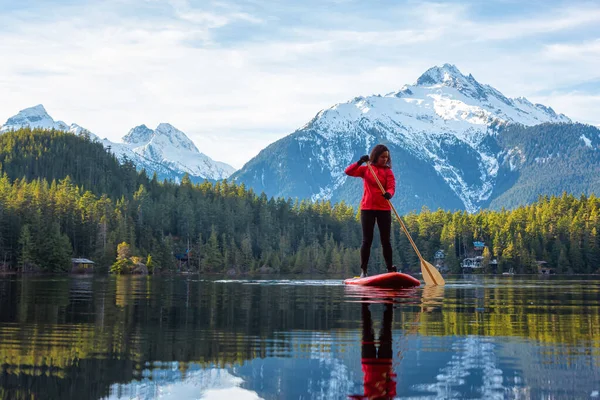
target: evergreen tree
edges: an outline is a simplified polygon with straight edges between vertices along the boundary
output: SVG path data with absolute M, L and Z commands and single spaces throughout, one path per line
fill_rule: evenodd
M 23 225 L 20 235 L 19 240 L 20 251 L 19 260 L 19 265 L 22 271 L 27 270 L 33 265 L 34 259 L 34 247 L 33 240 L 29 225 Z
M 203 263 L 205 271 L 219 271 L 219 272 L 223 270 L 223 256 L 221 251 L 219 247 L 219 244 L 215 226 L 213 225 L 211 229 L 211 233 L 209 238 L 204 249 L 204 256 Z

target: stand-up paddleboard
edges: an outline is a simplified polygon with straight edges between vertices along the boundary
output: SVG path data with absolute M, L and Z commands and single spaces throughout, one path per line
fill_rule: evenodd
M 419 286 L 420 284 L 419 280 L 407 274 L 395 272 L 381 274 L 360 278 L 351 278 L 344 281 L 345 284 L 350 285 L 371 286 L 383 288 L 405 288 Z

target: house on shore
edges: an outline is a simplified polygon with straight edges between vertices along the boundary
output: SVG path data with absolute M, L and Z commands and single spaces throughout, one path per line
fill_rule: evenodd
M 94 271 L 94 267 L 95 263 L 92 261 L 88 259 L 84 258 L 72 258 L 71 261 L 72 264 L 71 273 L 93 273 Z
M 547 275 L 554 274 L 556 273 L 554 268 L 549 267 L 547 262 L 545 261 L 536 261 L 538 273 L 543 275 Z

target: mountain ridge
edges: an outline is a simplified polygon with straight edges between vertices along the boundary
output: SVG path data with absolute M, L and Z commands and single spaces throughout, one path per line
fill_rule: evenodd
M 144 169 L 151 175 L 156 172 L 161 179 L 170 179 L 178 181 L 187 173 L 194 180 L 199 181 L 204 179 L 219 180 L 228 177 L 236 170 L 226 163 L 215 161 L 199 151 L 195 144 L 184 133 L 168 123 L 160 123 L 154 131 L 145 125 L 140 125 L 133 128 L 122 138 L 122 142 L 113 142 L 107 139 L 101 139 L 97 135 L 75 123 L 68 125 L 62 121 L 55 121 L 48 113 L 42 104 L 24 109 L 7 120 L 0 128 L 0 134 L 24 127 L 61 130 L 79 135 L 86 134 L 91 140 L 101 142 L 105 148 L 115 154 L 121 162 L 128 160 L 133 162 L 139 170 Z

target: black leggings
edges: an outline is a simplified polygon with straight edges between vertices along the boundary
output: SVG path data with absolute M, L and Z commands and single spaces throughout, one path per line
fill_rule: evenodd
M 361 251 L 361 269 L 366 271 L 370 255 L 371 246 L 373 241 L 375 222 L 378 225 L 385 263 L 388 270 L 392 268 L 393 264 L 392 259 L 392 250 L 390 238 L 391 236 L 391 211 L 387 210 L 361 210 L 361 221 L 363 236 Z
M 369 303 L 365 301 L 362 304 L 361 313 L 363 325 L 361 355 L 362 358 L 379 359 L 393 359 L 392 337 L 393 305 L 390 303 L 386 303 L 384 311 L 382 325 L 379 334 L 379 348 L 377 349 L 370 310 L 369 309 Z

